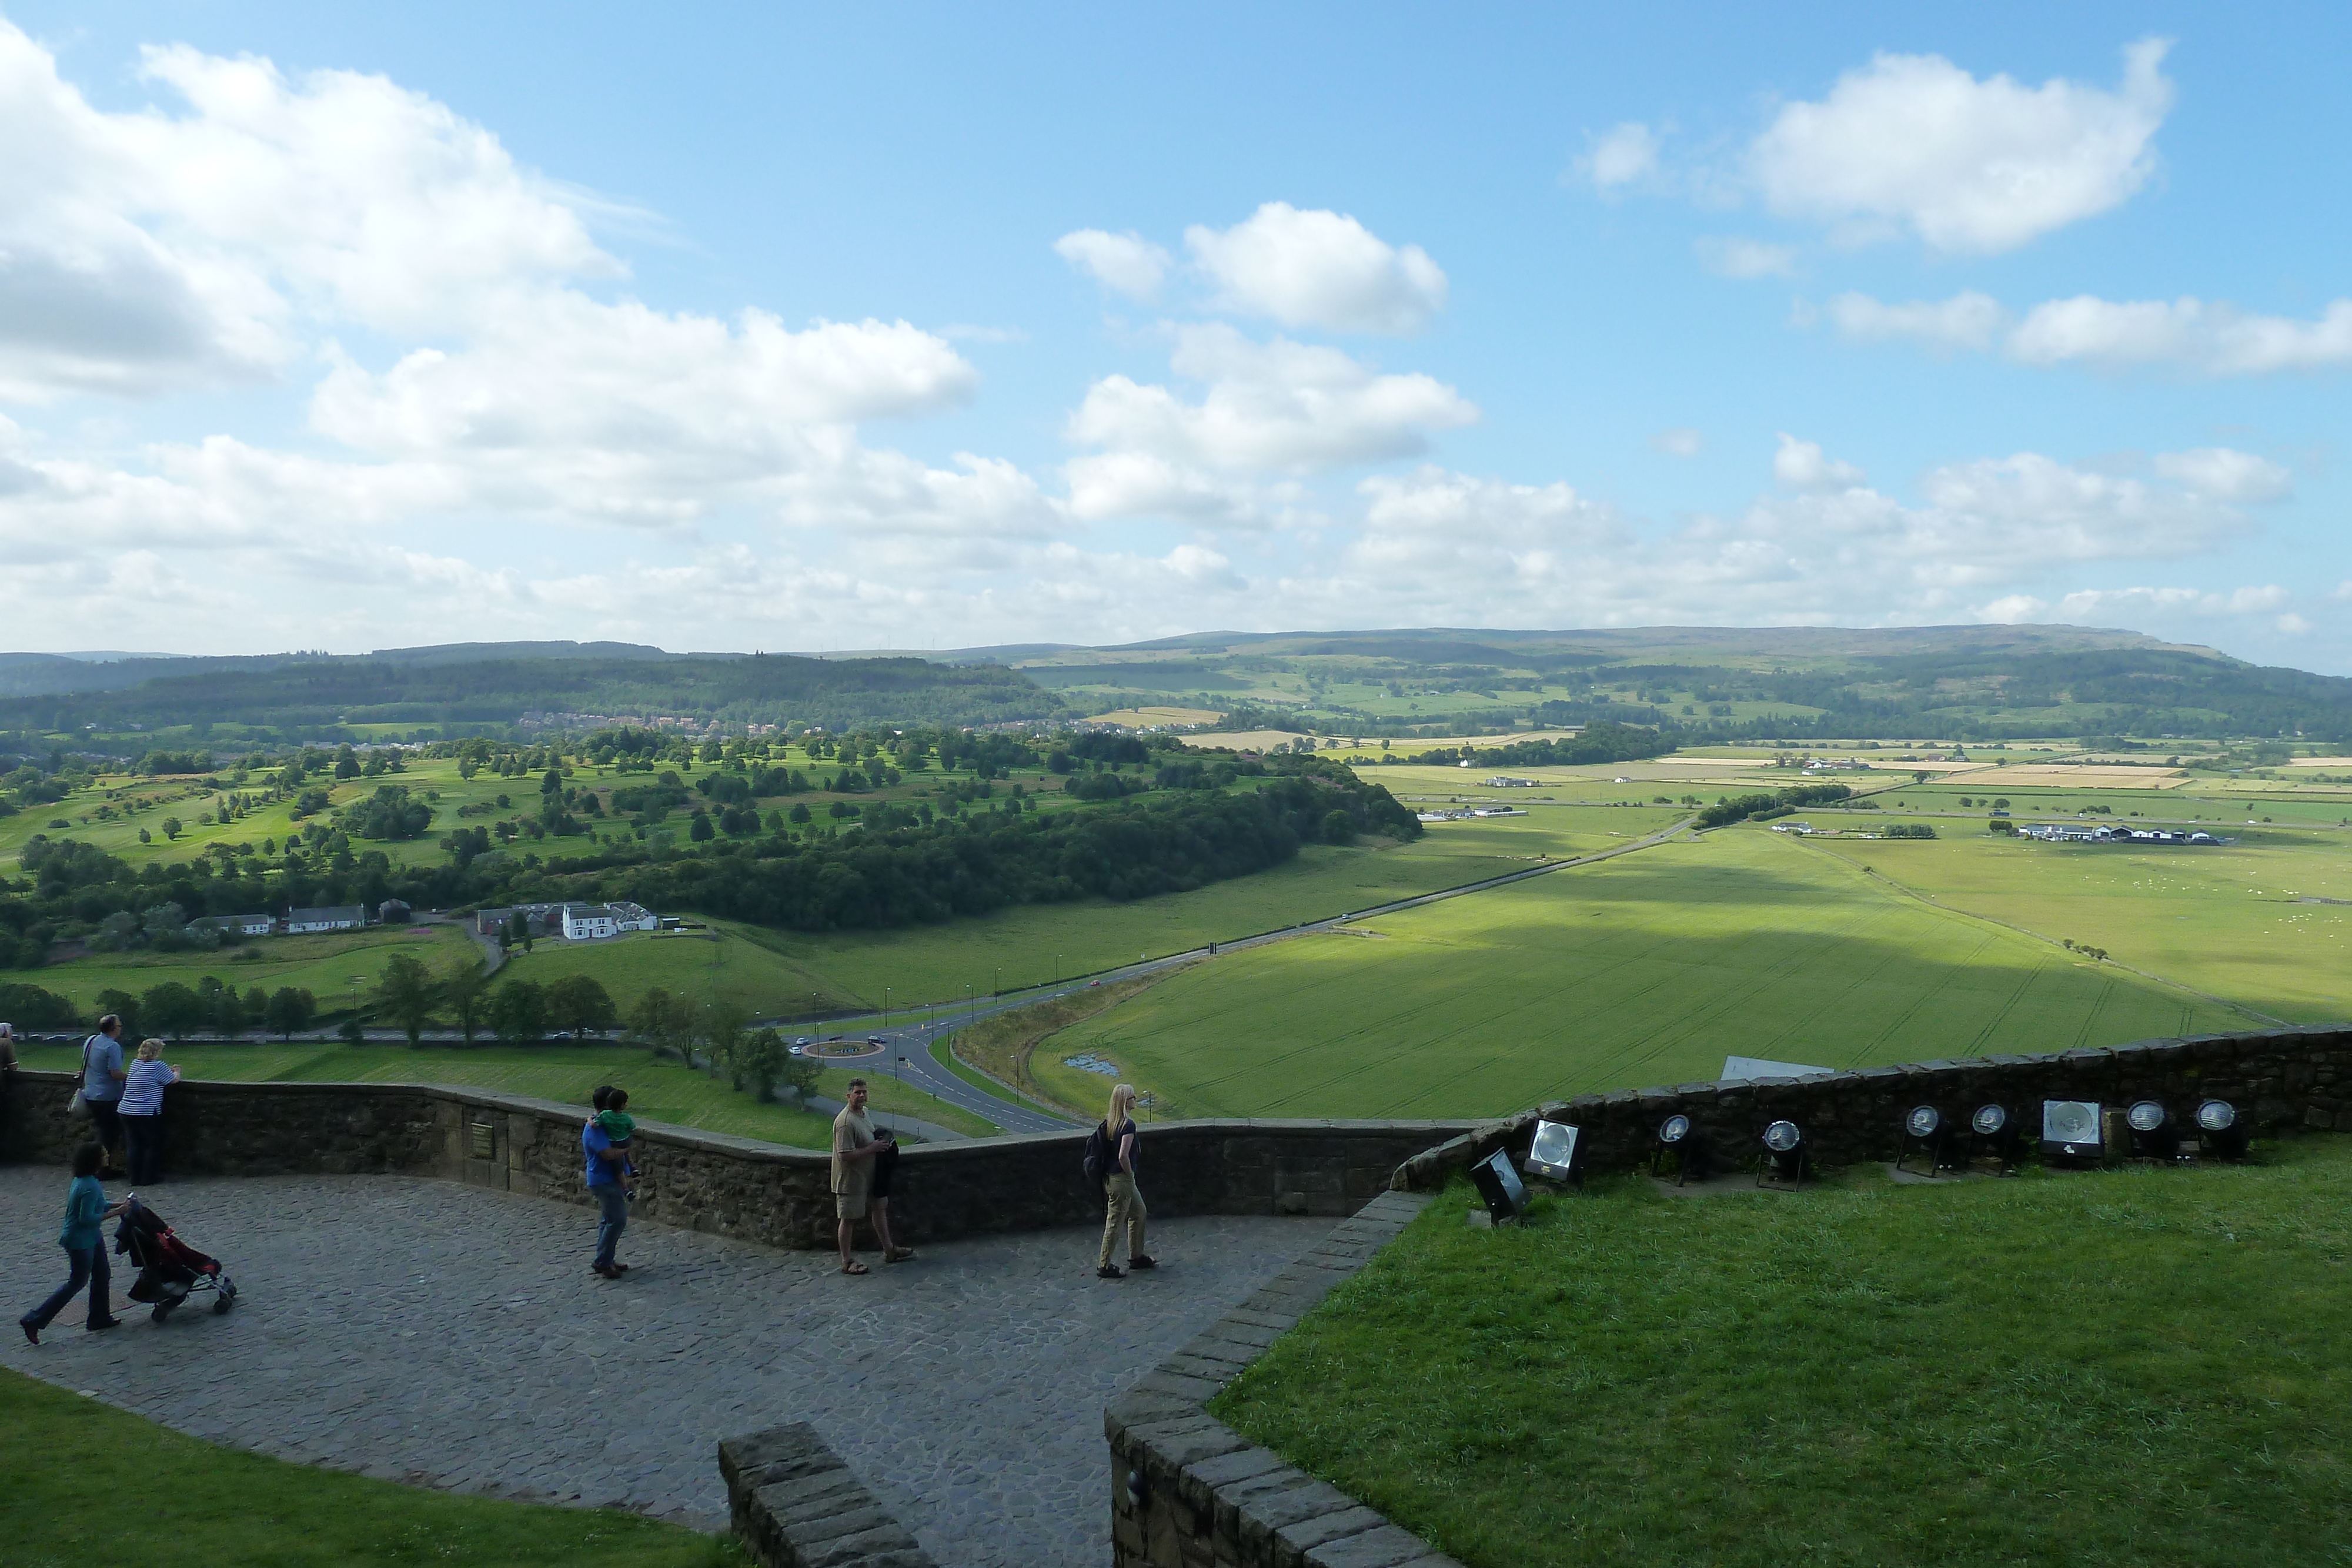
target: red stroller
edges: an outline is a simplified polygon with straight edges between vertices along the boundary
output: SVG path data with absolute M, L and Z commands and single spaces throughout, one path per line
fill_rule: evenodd
M 218 1261 L 179 1240 L 166 1222 L 132 1195 L 129 1196 L 117 1229 L 115 1251 L 126 1255 L 141 1272 L 127 1293 L 131 1300 L 152 1306 L 151 1320 L 160 1325 L 194 1293 L 214 1292 L 213 1312 L 226 1313 L 236 1299 L 237 1290 Z

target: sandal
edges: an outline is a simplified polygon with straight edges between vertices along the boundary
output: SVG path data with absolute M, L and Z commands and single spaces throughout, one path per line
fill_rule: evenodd
M 845 1274 L 862 1275 L 869 1273 L 870 1270 L 862 1263 L 854 1260 L 842 1266 L 839 1271 Z
M 904 1247 L 897 1247 L 885 1251 L 885 1260 L 886 1263 L 895 1263 L 914 1259 L 917 1255 L 914 1249 Z

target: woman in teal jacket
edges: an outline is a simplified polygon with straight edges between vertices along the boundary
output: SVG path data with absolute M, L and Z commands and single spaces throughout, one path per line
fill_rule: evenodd
M 110 1274 L 100 1225 L 123 1212 L 125 1204 L 108 1205 L 98 1174 L 104 1157 L 103 1147 L 93 1142 L 78 1149 L 72 1161 L 73 1176 L 58 1244 L 68 1251 L 70 1261 L 70 1279 L 37 1308 L 18 1320 L 27 1342 L 37 1345 L 39 1334 L 88 1281 L 89 1294 L 88 1331 L 114 1328 L 120 1321 L 110 1314 Z

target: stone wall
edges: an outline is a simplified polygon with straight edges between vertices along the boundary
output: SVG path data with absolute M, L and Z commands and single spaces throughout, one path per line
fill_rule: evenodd
M 1297 1469 L 1206 1414 L 1202 1406 L 1277 1338 L 1401 1232 L 1430 1200 L 1392 1191 L 1376 1199 L 1255 1294 L 1163 1362 L 1106 1408 L 1104 1427 L 1109 1448 L 1114 1568 L 1461 1568 L 1458 1563 L 1344 1492 Z
M 933 1561 L 807 1423 L 796 1423 L 720 1442 L 719 1466 L 728 1490 L 733 1530 L 763 1568 L 934 1568 Z
M 1978 1105 L 1999 1101 L 2018 1117 L 2027 1148 L 2038 1140 L 2042 1099 L 2084 1099 L 2116 1106 L 2148 1097 L 2163 1102 L 2183 1124 L 2205 1097 L 2229 1100 L 2258 1136 L 2307 1128 L 2352 1131 L 2352 1029 L 2315 1027 L 2156 1040 L 2033 1056 L 2001 1055 L 1748 1082 L 1712 1082 L 1580 1096 L 1484 1125 L 1412 1157 L 1396 1174 L 1400 1188 L 1429 1190 L 1501 1147 L 1524 1157 L 1538 1117 L 1578 1125 L 1580 1162 L 1594 1172 L 1626 1171 L 1648 1165 L 1661 1122 L 1680 1112 L 1701 1127 L 1717 1161 L 1753 1166 L 1766 1124 L 1782 1117 L 1801 1126 L 1813 1158 L 1832 1166 L 1895 1157 L 1905 1114 L 1916 1105 L 1933 1104 L 1954 1124 L 1963 1124 Z
M 453 1087 L 186 1081 L 166 1092 L 164 1169 L 181 1174 L 388 1173 L 438 1176 L 585 1206 L 580 1134 L 586 1108 Z M 1344 1217 L 1386 1188 L 1401 1161 L 1469 1129 L 1471 1123 L 1238 1120 L 1154 1124 L 1141 1130 L 1143 1186 L 1155 1215 L 1279 1213 Z M 834 1215 L 826 1154 L 641 1121 L 635 1145 L 639 1218 L 795 1249 L 831 1246 Z M 894 1235 L 910 1242 L 1100 1222 L 1100 1201 L 1082 1174 L 1082 1132 L 910 1145 L 901 1153 L 892 1211 Z M 0 1115 L 0 1158 L 63 1165 L 89 1125 L 66 1114 L 76 1080 L 70 1072 L 20 1072 Z

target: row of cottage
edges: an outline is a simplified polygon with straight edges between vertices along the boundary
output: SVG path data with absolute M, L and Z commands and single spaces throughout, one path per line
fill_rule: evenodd
M 310 934 L 358 929 L 371 924 L 365 905 L 291 908 L 283 919 L 269 913 L 205 916 L 188 922 L 191 926 L 210 928 L 238 936 Z M 411 907 L 400 900 L 387 900 L 377 909 L 376 921 L 398 923 L 409 915 Z

